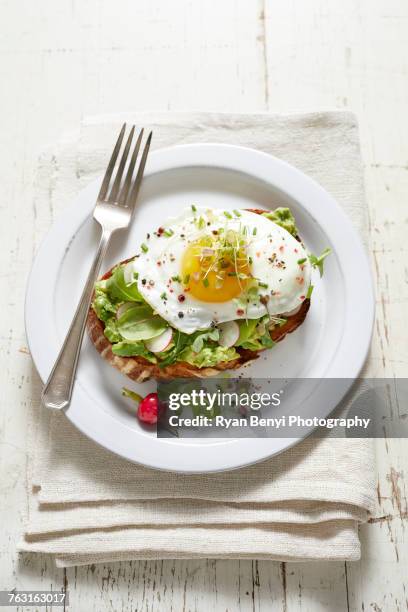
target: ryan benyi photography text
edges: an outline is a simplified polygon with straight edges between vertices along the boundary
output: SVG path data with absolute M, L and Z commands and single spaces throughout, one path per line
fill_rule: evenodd
M 203 389 L 194 389 L 189 392 L 172 392 L 168 398 L 168 409 L 174 412 L 168 416 L 168 422 L 170 426 L 179 427 L 222 427 L 227 429 L 235 427 L 271 427 L 277 429 L 288 427 L 323 427 L 330 429 L 341 427 L 349 429 L 357 427 L 367 429 L 372 419 L 355 416 L 347 418 L 324 418 L 316 416 L 308 417 L 303 417 L 298 414 L 290 415 L 283 415 L 272 417 L 263 417 L 258 414 L 252 414 L 248 411 L 258 411 L 262 408 L 277 407 L 281 405 L 283 391 L 271 393 L 241 393 L 220 391 L 210 392 Z M 231 408 L 237 406 L 246 413 L 242 416 L 228 417 L 221 414 L 215 414 L 216 408 Z M 179 411 L 184 408 L 191 408 L 193 412 L 192 416 L 182 416 Z M 194 409 L 204 409 L 204 414 L 194 414 Z

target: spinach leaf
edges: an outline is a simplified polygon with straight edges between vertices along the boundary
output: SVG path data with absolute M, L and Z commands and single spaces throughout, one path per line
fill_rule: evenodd
M 132 342 L 149 339 L 159 335 L 169 326 L 160 316 L 155 315 L 151 307 L 146 304 L 144 305 L 136 305 L 128 309 L 119 319 L 117 324 L 117 328 L 119 332 L 124 339 Z
M 128 301 L 143 302 L 143 299 L 138 290 L 136 280 L 128 285 L 126 283 L 124 279 L 124 266 L 120 264 L 113 272 L 110 278 L 106 282 L 106 290 L 109 296 L 110 297 L 118 301 L 123 302 Z

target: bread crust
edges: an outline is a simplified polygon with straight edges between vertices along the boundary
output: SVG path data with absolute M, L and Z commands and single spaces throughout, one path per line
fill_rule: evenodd
M 153 364 L 141 356 L 125 357 L 115 355 L 112 351 L 112 344 L 104 334 L 104 324 L 97 316 L 95 312 L 91 306 L 88 316 L 87 325 L 88 334 L 96 349 L 108 363 L 136 382 L 143 382 L 151 378 L 158 380 L 170 380 L 176 378 L 204 378 L 214 376 L 225 370 L 234 370 L 258 358 L 261 351 L 253 351 L 237 347 L 235 347 L 240 356 L 232 361 L 222 362 L 213 367 L 199 368 L 188 363 L 179 361 L 162 368 L 157 364 Z M 273 328 L 270 333 L 271 339 L 275 342 L 281 342 L 286 335 L 294 331 L 304 322 L 310 306 L 310 299 L 305 299 L 297 313 L 286 318 L 286 323 L 280 327 Z M 102 279 L 108 279 L 111 275 L 114 268 L 112 268 L 103 275 Z M 259 209 L 250 209 L 250 212 L 260 214 L 266 211 Z M 130 260 L 125 260 L 120 263 L 125 263 Z

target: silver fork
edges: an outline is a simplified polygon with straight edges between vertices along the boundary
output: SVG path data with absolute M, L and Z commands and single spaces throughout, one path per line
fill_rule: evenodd
M 113 173 L 120 151 L 126 128 L 124 123 L 115 146 L 104 177 L 93 213 L 93 217 L 102 228 L 102 232 L 99 245 L 80 300 L 70 327 L 54 366 L 43 390 L 42 397 L 43 406 L 53 409 L 62 409 L 67 407 L 70 403 L 77 366 L 83 337 L 95 282 L 97 280 L 100 267 L 111 237 L 114 232 L 129 226 L 142 179 L 152 136 L 151 131 L 144 146 L 141 160 L 135 178 L 133 176 L 143 136 L 143 128 L 140 132 L 133 150 L 128 167 L 125 179 L 122 185 L 122 179 L 133 138 L 135 127 L 132 127 L 122 154 L 111 189 L 110 186 Z

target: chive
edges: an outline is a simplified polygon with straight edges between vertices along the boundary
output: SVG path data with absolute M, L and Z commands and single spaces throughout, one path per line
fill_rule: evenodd
M 307 260 L 306 256 L 305 258 L 300 259 L 296 262 L 300 265 L 306 262 Z
M 310 285 L 307 292 L 306 297 L 308 299 L 310 299 L 311 296 L 313 291 L 314 287 L 313 285 Z
M 190 274 L 187 274 L 184 278 L 184 284 L 188 284 L 190 279 Z
M 268 284 L 267 283 L 259 282 L 258 281 L 258 286 L 264 288 L 268 288 Z
M 238 210 L 234 209 L 233 211 L 234 213 L 237 217 L 241 217 L 241 214 Z
M 227 211 L 224 211 L 224 214 L 226 218 L 231 219 L 232 219 L 232 215 Z
M 255 236 L 257 233 L 257 229 L 258 228 L 254 227 L 252 234 Z
M 206 225 L 206 223 L 203 217 L 201 215 L 197 223 L 198 230 L 199 229 L 203 229 Z
M 163 233 L 166 237 L 171 237 L 174 233 L 175 232 L 171 229 L 165 229 Z
M 209 282 L 207 278 L 206 277 L 203 281 L 203 283 L 204 287 L 208 287 L 209 286 Z
M 175 275 L 177 276 L 172 276 L 171 279 L 172 281 L 177 282 L 181 282 L 181 279 L 179 275 Z
M 237 273 L 235 272 L 231 272 L 227 274 L 228 276 L 232 277 L 236 277 L 237 275 Z
M 144 253 L 147 253 L 148 252 L 148 248 L 146 244 L 142 243 L 141 248 Z
M 160 297 L 162 300 L 166 300 L 167 299 L 167 295 L 166 292 L 163 292 L 160 296 Z
M 249 264 L 251 265 L 253 262 L 253 260 L 251 256 L 249 256 L 248 259 Z
M 134 279 L 137 280 L 139 276 L 138 272 L 134 272 Z
M 193 204 L 192 203 L 191 208 L 193 212 L 197 212 L 197 209 L 195 205 Z

